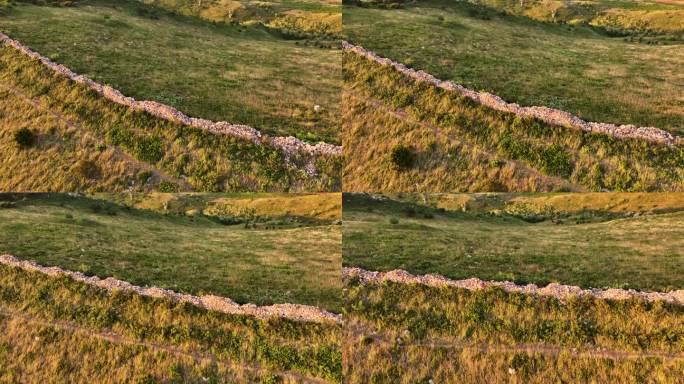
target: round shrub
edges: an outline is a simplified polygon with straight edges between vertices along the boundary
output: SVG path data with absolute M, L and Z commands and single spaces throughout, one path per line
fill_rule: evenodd
M 403 145 L 397 145 L 392 149 L 390 157 L 391 162 L 394 168 L 400 170 L 404 170 L 409 168 L 413 166 L 415 159 L 415 155 L 413 150 L 411 147 Z
M 393 217 L 389 219 L 389 223 L 395 225 L 399 223 L 399 220 L 397 218 Z
M 33 145 L 35 141 L 35 135 L 31 129 L 27 128 L 20 128 L 14 135 L 14 139 L 20 148 L 25 148 L 29 147 Z

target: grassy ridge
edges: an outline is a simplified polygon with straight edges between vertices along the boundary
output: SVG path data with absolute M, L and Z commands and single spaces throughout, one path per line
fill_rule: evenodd
M 27 4 L 16 5 L 0 17 L 0 30 L 44 55 L 103 84 L 108 84 L 137 99 L 155 100 L 175 107 L 188 115 L 218 121 L 246 124 L 269 134 L 283 136 L 291 135 L 310 140 L 338 141 L 339 73 L 340 54 L 338 50 L 302 45 L 257 26 L 208 22 L 194 17 L 181 15 L 137 1 L 86 0 L 69 7 L 38 6 Z
M 230 22 L 244 24 L 258 23 L 278 31 L 291 38 L 304 39 L 311 36 L 328 37 L 339 35 L 342 29 L 342 16 L 341 7 L 339 1 L 291 0 L 260 1 L 242 0 L 212 0 L 200 2 L 189 0 L 143 0 L 144 2 L 169 9 L 182 14 L 195 16 L 214 22 Z
M 348 156 L 343 178 L 350 191 L 472 191 L 547 191 L 555 189 L 571 189 L 633 191 L 681 190 L 684 186 L 684 149 L 681 145 L 664 146 L 633 139 L 621 139 L 555 126 L 486 108 L 460 95 L 408 79 L 399 72 L 351 53 L 345 53 L 343 63 L 345 87 L 350 96 L 345 98 L 343 141 L 346 146 L 357 148 L 353 156 Z M 411 162 L 400 167 L 392 161 L 393 151 L 402 146 L 408 148 L 413 157 Z
M 5 331 L 0 337 L 0 378 L 4 381 L 12 381 L 30 375 L 31 379 L 60 377 L 78 381 L 99 377 L 118 382 L 218 382 L 222 379 L 255 380 L 274 383 L 283 381 L 282 371 L 292 371 L 306 377 L 323 379 L 332 382 L 341 382 L 341 362 L 339 326 L 330 324 L 297 323 L 280 319 L 262 321 L 246 316 L 231 316 L 165 300 L 148 298 L 121 291 L 111 294 L 64 277 L 56 278 L 0 265 L 0 321 Z M 154 347 L 110 345 L 97 340 L 94 334 L 109 332 L 134 342 L 152 344 L 186 353 L 185 360 L 170 353 L 155 353 Z M 57 327 L 19 323 L 24 316 L 50 323 L 66 322 L 81 332 L 65 332 Z M 50 355 L 39 353 L 40 367 L 36 366 L 35 348 L 58 352 Z M 187 359 L 194 354 L 213 356 L 214 363 L 197 359 Z M 261 367 L 256 373 L 243 369 L 240 365 Z M 30 334 L 36 334 L 35 338 L 27 339 Z
M 103 277 L 111 276 L 141 286 L 152 285 L 192 294 L 213 294 L 228 297 L 238 302 L 263 305 L 275 303 L 294 303 L 314 305 L 338 312 L 340 283 L 339 278 L 341 229 L 328 219 L 309 219 L 286 215 L 275 217 L 248 212 L 243 215 L 224 213 L 204 214 L 200 211 L 177 213 L 135 209 L 100 199 L 54 195 L 20 195 L 9 197 L 0 210 L 0 252 L 12 254 L 19 258 L 32 260 L 44 265 L 61 267 Z
M 412 67 L 424 70 L 443 80 L 451 80 L 472 89 L 485 90 L 522 105 L 542 105 L 570 112 L 590 121 L 658 127 L 681 135 L 684 128 L 684 113 L 679 95 L 684 80 L 679 69 L 684 61 L 682 50 L 679 45 L 659 46 L 628 42 L 620 38 L 612 38 L 589 27 L 536 22 L 528 18 L 501 14 L 497 11 L 463 2 L 443 0 L 423 0 L 404 5 L 403 9 L 390 10 L 345 6 L 344 34 L 351 42 Z
M 593 26 L 611 36 L 629 36 L 637 39 L 641 42 L 654 42 L 684 41 L 684 4 L 676 1 L 620 1 L 602 0 L 589 2 L 577 1 L 571 1 L 567 2 L 550 0 L 534 1 L 500 0 L 472 0 L 476 4 L 480 4 L 503 10 L 509 13 L 526 16 L 536 20 L 575 25 L 583 24 Z
M 605 287 L 628 288 L 651 291 L 663 291 L 684 288 L 682 254 L 682 224 L 684 217 L 681 204 L 671 203 L 673 213 L 667 208 L 644 215 L 652 207 L 646 204 L 638 211 L 611 212 L 605 209 L 593 209 L 578 200 L 578 209 L 565 211 L 542 202 L 537 204 L 522 202 L 483 212 L 467 204 L 465 210 L 449 211 L 427 205 L 386 199 L 380 200 L 364 195 L 344 194 L 343 262 L 344 266 L 357 266 L 370 270 L 389 270 L 400 268 L 415 274 L 438 273 L 454 279 L 477 277 L 487 280 L 504 280 L 542 285 L 553 282 L 590 288 Z M 618 195 L 612 195 L 617 203 L 622 199 Z
M 155 192 L 136 194 L 113 194 L 105 193 L 95 194 L 96 197 L 111 201 L 137 209 L 149 209 L 157 212 L 190 215 L 201 214 L 212 217 L 225 217 L 230 216 L 248 218 L 268 217 L 278 219 L 297 218 L 311 222 L 319 221 L 321 223 L 330 224 L 334 221 L 341 220 L 341 194 L 337 193 L 311 194 L 255 193 L 236 193 L 232 194 L 218 193 L 160 193 Z
M 345 286 L 345 339 L 351 341 L 344 345 L 345 362 L 344 369 L 345 380 L 350 383 L 410 382 L 480 382 L 544 383 L 560 381 L 575 382 L 649 382 L 676 383 L 684 372 L 684 329 L 682 325 L 684 310 L 679 306 L 638 301 L 605 301 L 588 298 L 579 298 L 563 303 L 555 299 L 507 293 L 496 289 L 472 292 L 465 290 L 390 283 L 364 286 L 348 280 Z M 678 358 L 667 357 L 661 353 L 674 353 Z M 642 355 L 624 354 L 631 351 Z
M 0 118 L 5 129 L 0 133 L 0 143 L 5 171 L 0 182 L 3 190 L 62 191 L 84 190 L 93 191 L 118 191 L 131 188 L 142 190 L 152 189 L 169 191 L 191 189 L 202 191 L 315 190 L 339 189 L 340 158 L 318 158 L 315 162 L 318 174 L 310 175 L 301 170 L 309 160 L 294 155 L 286 165 L 284 153 L 267 145 L 259 145 L 229 136 L 211 134 L 199 129 L 183 126 L 109 102 L 84 86 L 57 75 L 36 61 L 28 59 L 9 46 L 0 50 L 0 91 L 4 96 L 0 102 Z M 33 147 L 22 148 L 14 141 L 14 135 L 22 128 L 31 129 L 36 137 Z M 72 167 L 80 161 L 84 167 Z M 135 161 L 141 164 L 130 167 Z M 122 158 L 121 151 L 129 158 Z

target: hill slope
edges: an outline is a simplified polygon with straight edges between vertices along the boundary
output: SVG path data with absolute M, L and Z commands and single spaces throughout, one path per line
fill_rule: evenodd
M 356 150 L 347 156 L 343 179 L 347 191 L 548 191 L 560 189 L 574 190 L 663 191 L 678 191 L 684 189 L 684 148 L 680 139 L 669 145 L 631 138 L 619 138 L 518 116 L 515 112 L 502 112 L 476 102 L 456 91 L 443 88 L 408 76 L 392 66 L 380 64 L 353 51 L 344 52 L 343 68 L 345 86 L 343 107 L 344 145 Z
M 270 304 L 275 303 L 295 303 L 312 305 L 334 310 L 339 306 L 339 279 L 341 228 L 329 219 L 292 215 L 283 210 L 281 217 L 248 211 L 242 214 L 219 210 L 216 204 L 204 214 L 197 210 L 179 213 L 132 208 L 102 199 L 53 194 L 10 194 L 2 197 L 0 241 L 1 252 L 49 266 L 56 266 L 102 277 L 111 276 L 140 286 L 151 285 L 191 294 L 209 293 L 228 297 L 240 303 Z
M 103 84 L 108 84 L 134 98 L 152 100 L 170 105 L 193 117 L 249 125 L 265 133 L 278 136 L 298 136 L 314 141 L 338 142 L 339 124 L 336 117 L 339 110 L 339 50 L 302 44 L 257 25 L 209 22 L 193 16 L 185 16 L 139 1 L 85 0 L 66 6 L 41 6 L 19 3 L 0 15 L 0 30 L 46 56 Z
M 404 269 L 415 274 L 438 273 L 457 280 L 475 277 L 487 280 L 504 280 L 543 285 L 553 282 L 591 288 L 613 287 L 652 291 L 684 289 L 682 226 L 684 219 L 684 203 L 680 194 L 660 195 L 661 206 L 653 211 L 652 202 L 633 200 L 631 210 L 612 210 L 604 207 L 605 199 L 592 207 L 581 194 L 560 195 L 557 200 L 525 195 L 501 198 L 502 204 L 478 207 L 477 201 L 463 203 L 456 211 L 436 208 L 429 203 L 394 200 L 380 196 L 344 194 L 344 227 L 343 262 L 345 266 L 376 270 Z M 626 203 L 620 194 L 606 194 L 606 199 L 617 205 Z M 437 201 L 447 200 L 447 195 Z M 500 199 L 495 194 L 491 200 Z
M 0 185 L 6 191 L 83 191 L 138 189 L 219 191 L 224 190 L 339 190 L 340 156 L 314 156 L 298 153 L 290 154 L 268 142 L 257 144 L 250 140 L 226 134 L 217 134 L 166 120 L 111 102 L 82 84 L 77 83 L 53 71 L 38 61 L 30 59 L 12 47 L 4 46 L 0 48 L 0 91 L 4 94 L 0 106 L 3 129 L 0 133 L 4 170 Z M 32 131 L 30 142 L 20 145 L 15 136 L 22 129 Z
M 611 37 L 590 27 L 545 23 L 471 4 L 465 1 L 423 0 L 405 4 L 399 9 L 367 8 L 349 5 L 344 8 L 345 19 L 344 34 L 350 42 L 376 52 L 382 56 L 428 72 L 441 79 L 450 80 L 475 90 L 485 90 L 524 106 L 539 105 L 567 111 L 588 121 L 658 127 L 680 135 L 684 132 L 684 114 L 681 95 L 684 79 L 680 70 L 684 61 L 681 45 L 655 45 L 626 41 L 621 37 Z M 633 2 L 608 2 L 627 6 Z M 678 18 L 669 18 L 676 24 Z M 538 1 L 525 1 L 527 5 Z

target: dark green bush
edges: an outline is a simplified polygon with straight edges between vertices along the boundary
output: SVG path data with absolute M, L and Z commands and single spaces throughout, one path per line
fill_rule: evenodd
M 178 187 L 177 186 L 177 185 L 171 182 L 164 180 L 159 183 L 158 190 L 161 192 L 166 192 L 170 193 L 173 192 L 177 192 Z
M 26 148 L 30 147 L 34 144 L 35 140 L 35 136 L 32 130 L 28 128 L 20 128 L 14 135 L 14 139 L 20 148 Z
M 391 162 L 395 169 L 402 170 L 407 169 L 413 166 L 415 159 L 415 154 L 412 148 L 408 146 L 402 145 L 397 145 L 392 149 L 390 157 Z

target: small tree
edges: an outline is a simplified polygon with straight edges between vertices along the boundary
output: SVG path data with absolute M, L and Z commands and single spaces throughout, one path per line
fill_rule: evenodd
M 14 135 L 14 139 L 20 148 L 27 148 L 33 145 L 35 141 L 35 136 L 33 132 L 28 128 L 25 127 L 18 130 Z
M 390 159 L 394 168 L 400 170 L 404 170 L 412 167 L 415 160 L 415 155 L 413 150 L 411 147 L 403 145 L 398 145 L 393 148 L 391 152 Z

